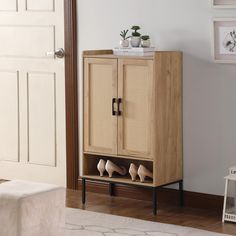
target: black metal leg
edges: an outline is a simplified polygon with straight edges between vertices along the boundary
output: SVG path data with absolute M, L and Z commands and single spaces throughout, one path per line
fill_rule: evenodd
M 86 200 L 86 179 L 83 178 L 82 181 L 82 203 L 85 204 Z
M 179 187 L 180 197 L 180 206 L 183 207 L 184 205 L 184 194 L 183 187 L 183 183 L 182 179 L 179 183 Z
M 154 187 L 152 188 L 153 192 L 153 201 L 152 199 L 153 203 L 153 214 L 156 215 L 157 215 L 157 191 L 156 187 Z
M 114 196 L 115 195 L 114 192 L 115 184 L 113 183 L 109 183 L 109 192 L 110 196 Z

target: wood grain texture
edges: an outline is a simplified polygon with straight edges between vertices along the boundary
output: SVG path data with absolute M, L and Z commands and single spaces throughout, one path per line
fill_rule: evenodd
M 104 51 L 107 53 L 103 54 L 94 54 L 94 55 L 92 54 L 84 55 L 84 58 L 88 57 L 91 58 L 99 58 L 116 59 L 124 59 L 141 60 L 153 60 L 154 58 L 154 56 L 121 56 L 110 54 L 113 52 L 109 53 L 109 51 Z
M 218 203 L 218 210 L 207 208 L 204 209 L 194 208 L 188 205 L 184 207 L 179 207 L 171 202 L 178 196 L 173 193 L 170 193 L 168 198 L 166 200 L 166 194 L 162 194 L 162 190 L 158 191 L 160 198 L 158 202 L 159 207 L 157 216 L 152 215 L 151 211 L 152 205 L 150 201 L 143 201 L 119 197 L 112 197 L 108 196 L 108 186 L 103 184 L 103 193 L 106 193 L 107 195 L 97 193 L 102 189 L 99 188 L 97 183 L 94 183 L 93 189 L 96 193 L 87 193 L 87 204 L 82 206 L 81 199 L 81 192 L 69 190 L 67 193 L 67 207 L 77 208 L 85 210 L 116 215 L 163 223 L 178 225 L 182 226 L 191 227 L 214 232 L 236 235 L 236 224 L 228 223 L 221 223 L 222 212 L 222 205 Z M 211 204 L 211 199 L 214 203 L 215 198 L 210 197 L 208 201 L 206 198 L 201 199 L 197 194 L 191 202 L 197 202 L 208 207 L 207 203 Z M 115 190 L 115 194 L 121 196 L 125 196 L 127 190 L 131 189 L 117 187 Z M 149 193 L 148 191 L 144 191 L 141 187 L 138 192 L 129 193 L 134 197 Z M 91 191 L 91 185 L 86 188 Z M 151 200 L 151 194 L 147 197 Z M 184 195 L 187 201 L 188 196 Z
M 112 100 L 113 98 L 117 99 L 117 61 L 115 60 L 86 58 L 84 60 L 84 151 L 89 151 L 97 153 L 117 154 L 117 116 L 112 116 Z
M 105 182 L 118 183 L 130 185 L 137 186 L 150 187 L 154 186 L 153 185 L 151 181 L 143 183 L 139 181 L 133 182 L 129 176 L 127 177 L 123 177 L 117 176 L 110 178 L 107 176 L 102 177 L 102 178 L 96 174 L 94 175 L 86 175 L 82 176 L 84 177 L 88 180 Z
M 145 166 L 152 171 L 153 171 L 153 164 L 152 160 L 144 159 L 143 160 L 139 159 L 134 159 L 131 157 L 118 156 L 102 155 L 88 153 L 84 153 L 83 160 L 83 177 L 88 177 L 92 180 L 98 180 L 102 181 L 107 180 L 106 177 L 108 177 L 108 173 L 105 171 L 103 177 L 98 176 L 99 172 L 97 169 L 97 165 L 99 161 L 101 158 L 105 161 L 109 160 L 113 162 L 113 163 L 117 165 L 122 166 L 128 170 L 130 166 L 130 162 L 138 166 L 141 164 Z M 132 182 L 128 172 L 126 176 L 122 177 L 114 173 L 113 178 L 109 180 L 117 182 L 115 181 L 120 182 L 124 181 L 126 183 L 133 185 L 140 185 L 139 181 L 133 182 Z M 149 187 L 152 182 L 151 180 L 150 180 L 146 182 Z
M 118 98 L 122 98 L 122 114 L 118 118 L 118 155 L 139 157 L 146 158 L 153 158 L 151 151 L 151 147 L 153 143 L 151 138 L 153 129 L 152 124 L 152 119 L 151 119 L 153 110 L 152 107 L 153 96 L 152 95 L 154 75 L 153 74 L 153 60 L 118 59 Z
M 85 52 L 85 56 L 84 61 L 92 60 L 99 60 L 105 63 L 113 62 L 118 64 L 118 81 L 113 89 L 118 91 L 118 98 L 122 98 L 121 114 L 118 118 L 118 136 L 116 142 L 118 149 L 118 153 L 104 150 L 85 150 L 87 154 L 96 154 L 98 158 L 116 158 L 119 165 L 119 156 L 121 156 L 132 164 L 131 156 L 140 161 L 147 159 L 154 161 L 151 167 L 154 173 L 153 187 L 163 185 L 183 179 L 182 140 L 182 52 L 156 52 L 152 59 L 148 59 L 144 57 L 134 58 L 125 57 L 121 58 L 111 54 L 111 51 L 105 50 L 103 55 L 111 58 L 101 57 L 102 51 L 92 51 L 88 53 Z M 87 94 L 91 91 L 87 90 L 90 86 L 86 85 L 85 92 L 85 101 L 87 98 Z M 85 129 L 89 130 L 89 123 L 85 121 Z M 85 73 L 85 85 L 89 79 Z M 85 133 L 85 142 L 89 135 Z M 127 175 L 124 179 L 124 183 L 127 183 Z M 101 88 L 102 93 L 109 93 L 109 91 L 105 92 Z M 87 168 L 89 164 L 87 160 L 86 164 Z M 90 70 L 86 67 L 85 72 Z M 101 75 L 101 71 L 96 73 Z M 110 80 L 115 79 L 111 76 Z M 84 113 L 88 113 L 87 109 Z M 97 166 L 93 164 L 94 168 Z
M 155 133 L 156 137 L 155 144 L 156 150 L 155 173 L 155 184 L 156 186 L 183 179 L 183 175 L 182 132 L 182 53 L 176 52 L 159 52 L 155 54 L 155 68 L 156 86 L 155 84 L 156 92 L 156 101 L 155 105 L 156 117 L 156 131 Z
M 131 156 L 125 155 L 127 156 L 118 155 L 114 154 L 113 156 L 113 154 L 99 153 L 100 156 L 104 157 L 113 158 L 113 157 L 116 158 L 129 159 L 133 161 L 137 160 L 144 161 L 148 161 L 153 162 L 153 159 L 149 159 L 140 157 Z M 85 156 L 87 154 L 93 155 L 97 155 L 99 154 L 94 152 L 89 151 L 91 152 L 84 152 Z
M 66 131 L 67 165 L 67 187 L 73 189 L 77 189 L 77 181 L 79 174 L 79 147 L 78 128 L 78 94 L 77 71 L 77 13 L 76 0 L 64 0 L 64 9 L 65 31 L 65 73 L 66 113 Z
M 113 53 L 113 51 L 109 49 L 105 50 L 91 50 L 83 51 L 83 57 L 90 56 L 88 57 L 92 57 L 98 55 L 107 55 L 107 54 L 109 55 Z

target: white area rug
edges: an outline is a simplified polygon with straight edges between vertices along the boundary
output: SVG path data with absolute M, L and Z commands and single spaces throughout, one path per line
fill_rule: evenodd
M 199 230 L 191 228 L 172 225 L 153 222 L 146 221 L 123 217 L 116 216 L 105 214 L 97 213 L 75 209 L 67 208 L 67 216 L 66 220 L 67 224 L 66 236 L 215 236 L 219 236 L 224 234 L 219 234 L 206 231 Z

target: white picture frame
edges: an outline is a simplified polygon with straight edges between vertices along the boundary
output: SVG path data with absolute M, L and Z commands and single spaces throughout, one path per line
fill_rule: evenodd
M 212 53 L 213 61 L 216 63 L 236 63 L 236 18 L 216 18 L 214 19 L 213 20 L 213 30 L 212 34 L 213 36 L 212 49 Z
M 218 9 L 231 9 L 236 8 L 236 0 L 211 0 L 212 6 L 213 8 Z

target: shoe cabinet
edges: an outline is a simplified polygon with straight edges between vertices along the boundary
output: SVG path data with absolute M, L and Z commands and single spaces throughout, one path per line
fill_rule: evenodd
M 157 188 L 179 182 L 181 203 L 183 203 L 182 183 L 183 179 L 182 134 L 182 52 L 155 52 L 154 56 L 140 57 L 117 56 L 113 55 L 112 50 L 98 50 L 96 51 L 85 51 L 83 54 L 84 111 L 83 144 L 83 163 L 82 167 L 83 193 L 83 203 L 85 203 L 86 181 L 101 181 L 110 183 L 110 193 L 113 193 L 115 184 L 134 185 L 153 189 L 153 211 L 156 215 Z M 128 170 L 131 162 L 138 166 L 143 165 L 153 173 L 153 179 L 148 179 L 142 183 L 138 180 L 132 181 L 128 172 L 126 176 L 115 175 L 110 179 L 107 174 L 101 178 L 96 166 L 100 159 L 110 160 L 119 166 L 124 166 Z

